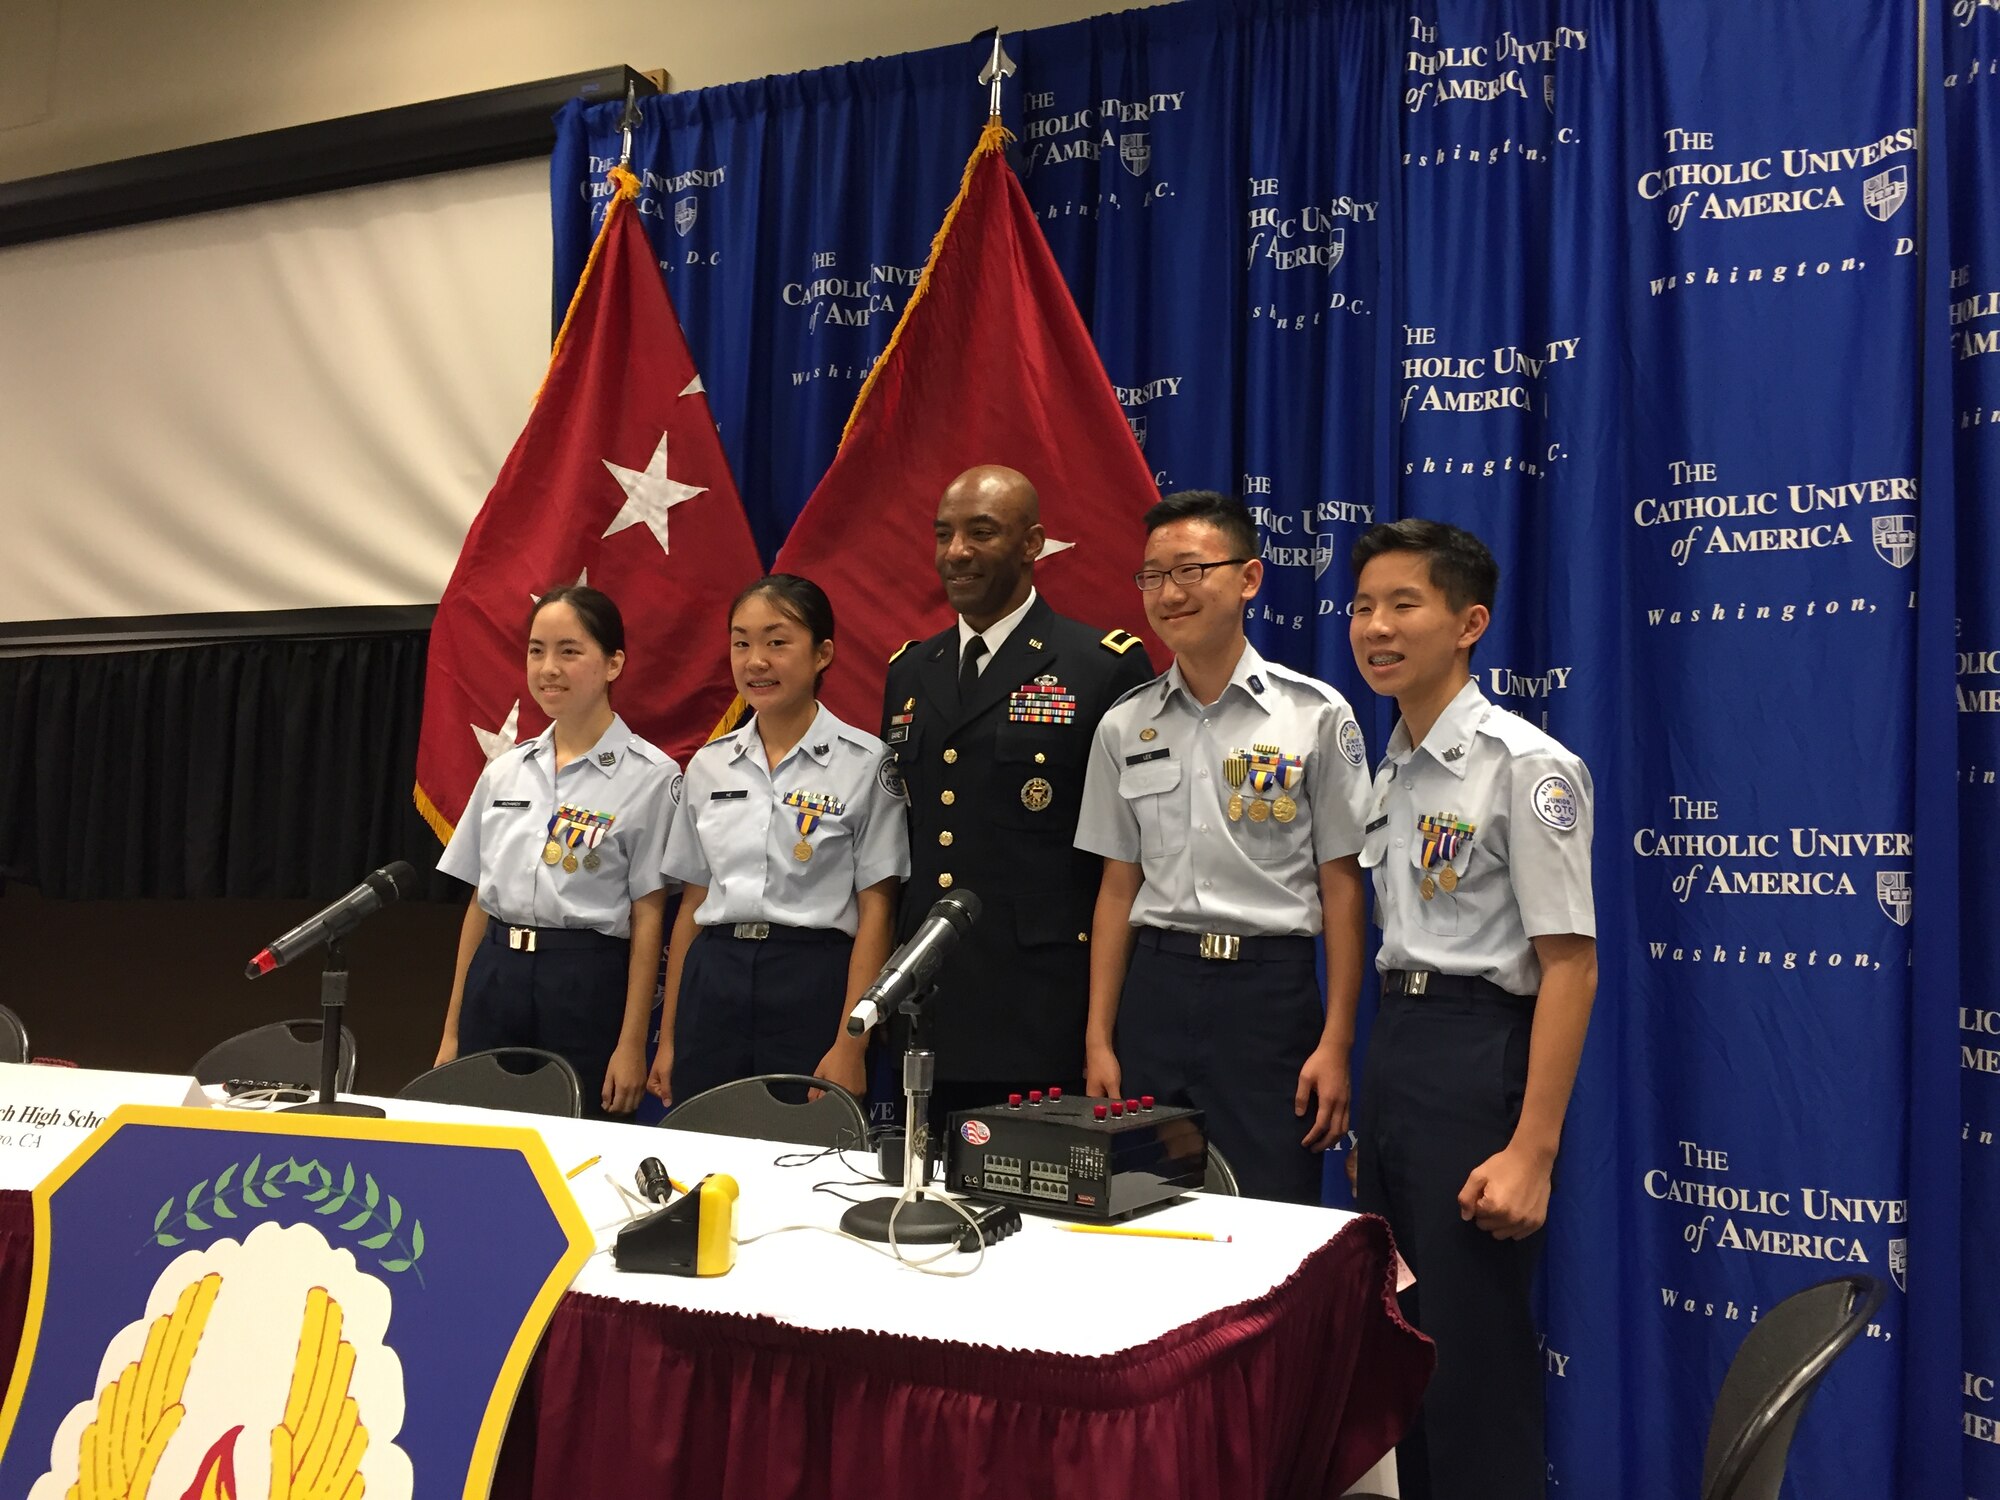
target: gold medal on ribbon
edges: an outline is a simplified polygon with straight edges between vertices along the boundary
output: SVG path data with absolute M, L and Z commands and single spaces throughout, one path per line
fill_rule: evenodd
M 564 856 L 561 862 L 562 869 L 567 873 L 575 873 L 579 866 L 580 861 L 576 855 L 570 854 Z
M 1269 820 L 1272 814 L 1272 804 L 1262 798 L 1256 798 L 1249 803 L 1247 811 L 1251 821 L 1261 824 Z
M 1227 806 L 1227 814 L 1231 821 L 1240 821 L 1244 815 L 1245 801 L 1241 794 L 1240 789 L 1248 773 L 1248 758 L 1241 751 L 1225 757 L 1223 767 L 1225 778 L 1232 789 Z
M 1428 902 L 1435 898 L 1438 888 L 1435 879 L 1427 873 L 1420 882 L 1419 889 L 1422 899 Z
M 556 841 L 552 839 L 546 844 L 542 854 L 543 863 L 554 866 L 563 858 L 561 845 Z
M 793 851 L 796 860 L 803 863 L 811 859 L 813 851 L 811 844 L 805 839 L 801 838 L 795 845 Z
M 1450 893 L 1457 889 L 1460 878 L 1454 866 L 1447 864 L 1440 871 L 1438 877 L 1438 883 L 1445 892 Z
M 1290 823 L 1297 817 L 1298 809 L 1296 801 L 1287 794 L 1281 794 L 1273 801 L 1272 816 L 1281 823 Z

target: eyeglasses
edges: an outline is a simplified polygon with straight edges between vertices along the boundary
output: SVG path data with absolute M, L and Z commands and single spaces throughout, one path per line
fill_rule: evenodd
M 1235 558 L 1211 562 L 1181 564 L 1167 570 L 1139 570 L 1132 577 L 1139 590 L 1148 592 L 1158 590 L 1169 576 L 1183 589 L 1198 587 L 1209 571 L 1214 568 L 1247 563 L 1251 558 Z

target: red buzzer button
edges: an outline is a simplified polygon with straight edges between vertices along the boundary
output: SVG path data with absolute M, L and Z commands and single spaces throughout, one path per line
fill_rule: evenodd
M 1043 1093 L 1039 1090 L 1030 1090 L 1028 1097 L 1029 1105 L 1040 1105 L 1043 1101 Z
M 1136 1098 L 1132 1098 L 1124 1101 L 1126 1110 L 1132 1113 L 1137 1113 L 1140 1108 L 1140 1101 Z
M 1155 1105 L 1155 1097 L 1150 1095 L 1142 1095 L 1140 1102 L 1141 1108 L 1146 1111 L 1152 1110 Z
M 1049 1089 L 1047 1093 L 1047 1097 L 1050 1102 L 1055 1102 L 1060 1100 L 1063 1096 L 1063 1091 L 1061 1087 L 1057 1086 Z
M 1124 1107 L 1120 1102 L 1114 1101 L 1109 1106 L 1109 1111 L 1113 1118 L 1122 1117 Z
M 1008 1104 L 1010 1108 L 1019 1109 L 1023 1102 L 1023 1096 L 1018 1093 L 1011 1093 L 1008 1097 Z
M 1099 1121 L 1103 1121 L 1107 1118 L 1108 1112 L 1108 1107 L 1104 1104 L 1098 1104 L 1092 1107 L 1095 1120 Z

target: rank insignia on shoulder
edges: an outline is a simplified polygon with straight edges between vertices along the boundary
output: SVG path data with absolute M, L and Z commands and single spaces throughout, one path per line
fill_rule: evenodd
M 1102 637 L 1100 644 L 1115 654 L 1123 655 L 1142 644 L 1139 637 L 1123 630 L 1113 629 Z
M 888 659 L 892 663 L 918 642 L 911 640 L 907 640 L 897 648 Z
M 603 751 L 598 754 L 597 759 L 600 766 L 609 767 L 614 765 L 617 758 L 615 752 Z

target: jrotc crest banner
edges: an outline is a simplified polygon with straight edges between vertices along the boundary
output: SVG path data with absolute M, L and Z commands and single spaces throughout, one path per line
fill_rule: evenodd
M 486 1495 L 515 1393 L 555 1302 L 590 1253 L 593 1239 L 538 1136 L 512 1128 L 246 1116 L 135 1106 L 120 1109 L 35 1192 L 35 1264 L 21 1347 L 0 1420 L 0 1493 L 38 1500 L 239 1500 Z
M 1469 526 L 1492 544 L 1504 572 L 1495 626 L 1472 661 L 1480 689 L 1581 752 L 1595 777 L 1600 995 L 1559 1169 L 1542 1319 L 1553 1491 L 1587 1497 L 1692 1492 L 1720 1378 L 1753 1322 L 1790 1291 L 1848 1270 L 1885 1281 L 1889 1299 L 1817 1396 L 1792 1460 L 1801 1493 L 1967 1494 L 2000 1489 L 2000 1285 L 1979 1274 L 2000 1234 L 2000 1016 L 1984 996 L 2000 963 L 2000 923 L 1957 920 L 1992 903 L 1988 832 L 2000 814 L 2000 202 L 2000 7 L 1988 0 L 1786 6 L 1611 0 L 1197 0 L 1006 37 L 1012 159 L 1159 487 L 1232 490 L 1257 514 L 1267 581 L 1248 623 L 1260 650 L 1330 680 L 1354 702 L 1378 758 L 1392 720 L 1356 678 L 1346 641 L 1349 547 L 1373 521 L 1423 514 Z M 984 42 L 647 102 L 641 141 L 654 206 L 646 219 L 705 370 L 759 539 L 771 552 L 820 474 L 957 178 L 958 151 L 986 106 Z M 579 261 L 618 135 L 616 106 L 565 111 L 554 177 L 560 299 Z M 1242 746 L 1240 797 L 1274 776 Z

